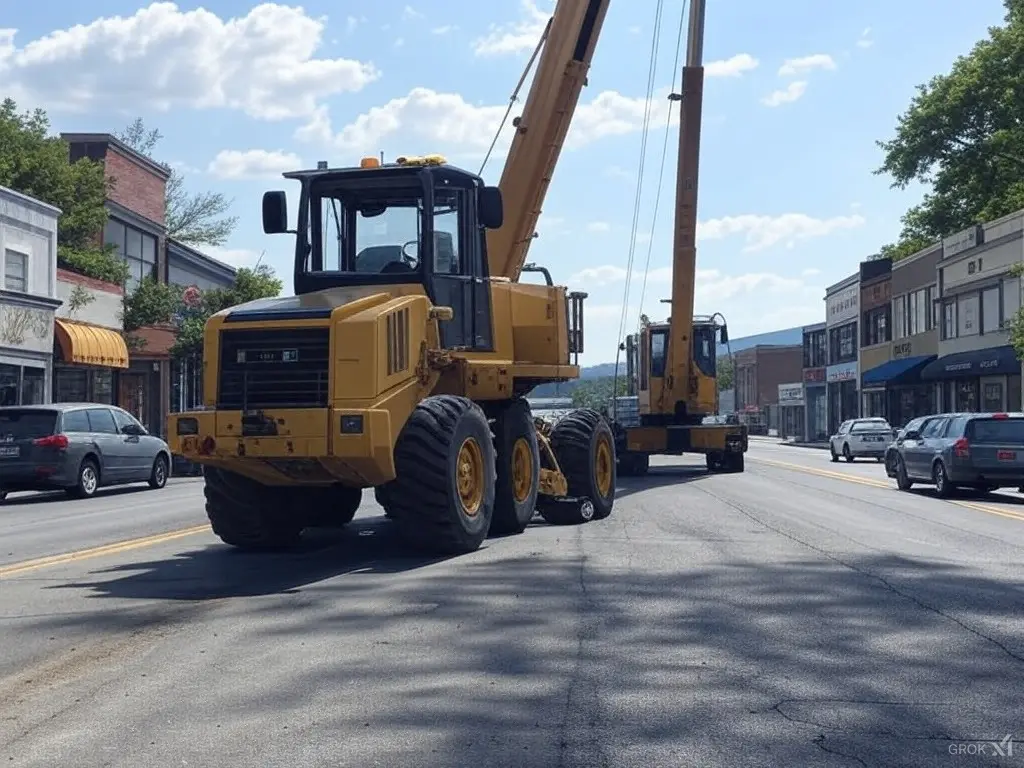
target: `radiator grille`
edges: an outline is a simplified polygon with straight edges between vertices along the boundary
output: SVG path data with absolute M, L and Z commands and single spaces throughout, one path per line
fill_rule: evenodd
M 407 370 L 409 365 L 408 345 L 409 325 L 409 309 L 402 309 L 388 315 L 386 319 L 387 351 L 387 374 L 390 375 Z
M 229 330 L 221 332 L 218 402 L 218 408 L 230 410 L 254 410 L 276 408 L 314 408 L 327 406 L 329 397 L 330 328 L 299 328 L 283 330 Z

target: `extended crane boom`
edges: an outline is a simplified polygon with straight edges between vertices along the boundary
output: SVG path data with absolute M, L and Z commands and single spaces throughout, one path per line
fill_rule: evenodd
M 502 227 L 487 232 L 489 274 L 493 277 L 507 277 L 516 282 L 524 266 L 543 202 L 583 88 L 610 0 L 559 0 L 548 24 L 538 65 L 522 114 L 515 122 L 515 132 L 499 184 L 504 204 L 505 218 Z

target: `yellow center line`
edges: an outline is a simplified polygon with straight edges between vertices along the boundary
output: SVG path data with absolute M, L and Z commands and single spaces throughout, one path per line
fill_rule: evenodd
M 47 567 L 73 563 L 104 556 L 122 553 L 172 541 L 205 532 L 210 530 L 208 525 L 198 525 L 187 528 L 113 543 L 82 550 L 37 558 L 0 567 L 0 578 L 9 577 Z
M 884 489 L 894 489 L 894 484 L 869 478 L 864 478 L 846 474 L 841 472 L 827 470 L 796 464 L 754 457 L 749 457 L 754 461 L 782 468 L 833 479 Z M 1024 514 L 1014 511 L 971 502 L 956 500 L 947 500 L 951 503 L 969 509 L 1024 522 Z

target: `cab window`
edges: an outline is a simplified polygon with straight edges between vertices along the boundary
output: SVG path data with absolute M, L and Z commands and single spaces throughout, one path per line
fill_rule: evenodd
M 707 377 L 716 377 L 716 350 L 715 346 L 716 328 L 712 326 L 699 326 L 694 328 L 692 340 L 693 346 L 693 359 L 699 370 Z
M 665 377 L 667 348 L 667 338 L 668 334 L 667 330 L 657 330 L 650 333 L 651 359 L 651 377 L 658 378 Z

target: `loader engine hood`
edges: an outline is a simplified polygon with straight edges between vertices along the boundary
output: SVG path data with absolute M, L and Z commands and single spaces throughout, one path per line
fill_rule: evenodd
M 331 288 L 295 296 L 260 299 L 233 307 L 225 311 L 225 323 L 301 319 L 328 319 L 335 309 L 358 299 L 374 295 L 380 295 L 385 298 L 392 298 L 410 295 L 423 295 L 424 291 L 420 284 L 382 286 L 378 285 Z

